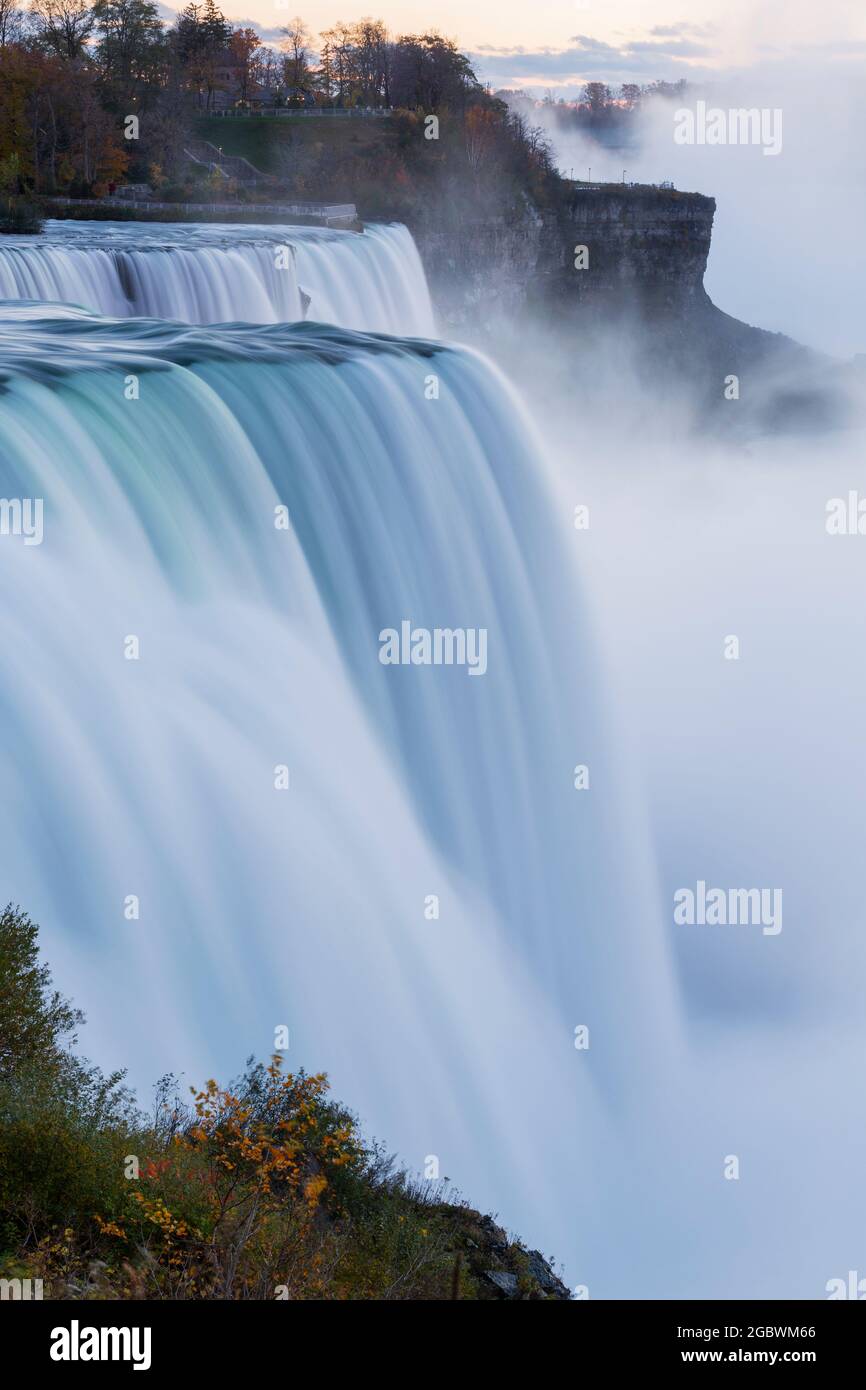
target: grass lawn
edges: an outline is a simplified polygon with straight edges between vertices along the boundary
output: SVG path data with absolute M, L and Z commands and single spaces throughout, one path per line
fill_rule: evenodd
M 264 173 L 279 174 L 283 166 L 283 159 L 295 147 L 322 146 L 324 151 L 342 155 L 349 153 L 369 157 L 393 148 L 395 134 L 390 120 L 386 118 L 282 117 L 235 118 L 201 117 L 193 124 L 196 137 L 209 141 L 227 154 L 242 156 Z

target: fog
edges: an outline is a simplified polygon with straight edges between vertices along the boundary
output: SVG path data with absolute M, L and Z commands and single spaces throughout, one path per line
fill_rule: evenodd
M 814 60 L 800 69 L 786 64 L 784 75 L 772 68 L 752 69 L 747 76 L 691 85 L 684 102 L 648 101 L 638 124 L 638 148 L 611 152 L 578 133 L 564 132 L 542 106 L 530 117 L 550 134 L 561 171 L 585 180 L 591 167 L 593 181 L 620 181 L 650 182 L 672 181 L 678 189 L 715 196 L 717 208 L 705 288 L 720 308 L 747 322 L 791 336 L 819 350 L 846 357 L 866 350 L 866 277 L 863 273 L 862 229 L 866 221 L 866 154 L 861 137 L 866 107 L 862 78 Z M 712 107 L 781 110 L 781 153 L 767 156 L 759 145 L 677 145 L 674 140 L 675 113 L 681 106 L 693 108 L 699 99 Z
M 8 649 L 32 652 L 7 700 L 13 722 L 5 851 L 9 882 L 46 922 L 50 960 L 92 1017 L 95 1056 L 108 1060 L 121 1036 L 140 1085 L 161 1066 L 207 1069 L 270 1041 L 273 1022 L 289 1017 L 301 1061 L 330 1071 L 335 1086 L 416 1170 L 431 1152 L 472 1200 L 563 1262 L 569 1282 L 596 1297 L 823 1297 L 828 1281 L 861 1267 L 866 1158 L 861 857 L 864 536 L 829 534 L 827 505 L 859 488 L 865 435 L 856 410 L 826 433 L 770 435 L 750 415 L 747 378 L 728 433 L 704 416 L 686 375 L 659 370 L 659 341 L 646 326 L 539 320 L 483 345 L 514 388 L 475 355 L 308 326 L 200 330 L 192 369 L 173 362 L 178 327 L 61 312 L 22 336 L 28 306 L 8 310 L 7 488 L 50 498 L 44 563 L 22 546 L 3 558 L 28 600 L 7 612 Z M 807 127 L 807 105 L 767 87 L 761 100 L 783 108 L 783 151 L 675 146 L 670 107 L 649 110 L 629 175 L 712 192 L 720 205 L 706 285 L 721 309 L 840 355 L 860 347 L 854 239 L 863 195 L 843 182 L 844 105 Z M 458 671 L 392 671 L 376 659 L 377 636 L 407 616 L 491 631 L 491 671 L 479 682 Z M 678 924 L 674 897 L 697 887 L 779 895 L 777 922 Z M 133 345 L 138 364 L 159 361 L 133 416 L 113 387 Z M 120 907 L 132 886 L 147 910 L 142 931 L 121 936 Z M 562 147 L 559 160 L 614 174 L 615 155 Z M 284 499 L 293 519 L 287 554 L 273 552 L 273 504 Z M 28 362 L 38 348 L 65 378 L 55 396 Z M 122 663 L 118 634 L 145 633 L 142 667 Z M 236 257 L 211 259 L 207 277 L 237 292 Z M 90 515 L 52 464 L 63 455 L 69 475 L 89 478 Z M 38 824 L 20 817 L 34 774 L 42 790 Z M 269 770 L 292 765 L 293 796 L 277 799 Z M 826 188 L 803 191 L 816 147 Z M 421 907 L 432 893 L 443 921 L 431 929 Z M 426 397 L 432 353 L 442 395 Z M 571 769 L 585 762 L 591 783 L 578 791 Z M 585 1054 L 571 1040 L 581 1024 L 591 1029 Z M 829 213 L 800 222 L 806 198 Z M 87 923 L 86 947 L 65 923 Z
M 859 731 L 864 692 L 866 536 L 828 531 L 829 508 L 862 486 L 864 400 L 853 387 L 848 425 L 824 433 L 778 437 L 745 429 L 733 445 L 697 413 L 686 382 L 673 375 L 652 390 L 642 369 L 655 351 L 651 334 L 625 336 L 576 315 L 571 330 L 559 333 L 537 322 L 531 355 L 495 348 L 534 415 L 562 533 L 570 538 L 592 627 L 610 732 L 627 772 L 633 824 L 651 843 L 658 885 L 645 922 L 675 980 L 673 1009 L 682 1044 L 675 1063 L 663 1054 L 619 1116 L 622 1162 L 608 1174 L 629 1213 L 626 1230 L 610 1227 L 621 1265 L 596 1267 L 596 1293 L 609 1296 L 823 1297 L 827 1281 L 862 1265 L 864 1122 L 860 1059 L 863 1055 L 862 806 L 866 751 Z M 831 108 L 812 109 L 821 82 L 775 84 L 705 90 L 711 104 L 781 106 L 785 144 L 776 158 L 749 147 L 677 147 L 672 140 L 673 106 L 655 102 L 641 121 L 641 152 L 628 156 L 628 177 L 714 194 L 719 206 L 705 287 L 722 310 L 841 357 L 864 349 L 863 285 L 857 240 L 863 221 L 862 153 L 855 150 L 853 113 L 863 96 L 837 88 Z M 754 925 L 680 925 L 674 921 L 674 894 L 701 881 L 712 887 L 773 887 L 784 901 L 783 926 L 775 936 Z M 613 178 L 621 156 L 553 130 L 561 169 Z M 651 1057 L 669 1005 L 660 1000 L 645 1041 Z M 588 526 L 574 529 L 577 506 L 588 508 Z M 739 1164 L 737 1181 L 723 1171 L 732 1158 Z

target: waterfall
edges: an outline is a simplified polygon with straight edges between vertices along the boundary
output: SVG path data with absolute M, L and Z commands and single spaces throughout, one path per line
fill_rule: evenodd
M 433 314 L 422 265 L 410 233 L 400 225 L 373 225 L 358 233 L 311 227 L 230 226 L 185 224 L 49 222 L 44 238 L 0 239 L 0 298 L 63 302 L 115 317 L 147 316 L 203 324 L 239 321 L 258 323 L 294 322 L 304 318 L 357 330 L 423 336 L 434 332 Z
M 86 1050 L 107 1067 L 127 1063 L 140 1089 L 169 1069 L 192 1081 L 235 1074 L 247 1054 L 268 1055 L 278 1026 L 290 1029 L 289 1065 L 328 1070 L 336 1092 L 417 1172 L 432 1154 L 471 1199 L 565 1264 L 598 1297 L 820 1295 L 826 1278 L 853 1267 L 848 1199 L 866 1156 L 850 1134 L 811 1037 L 758 1022 L 723 1031 L 714 977 L 700 1035 L 686 1012 L 669 926 L 660 921 L 657 873 L 576 559 L 573 501 L 582 461 L 553 485 L 538 437 L 510 385 L 477 353 L 435 342 L 423 273 L 408 232 L 62 225 L 43 242 L 2 241 L 0 256 L 0 640 L 5 659 L 0 684 L 0 874 L 6 895 L 38 919 L 57 982 L 87 1011 Z M 672 639 L 668 666 L 656 656 L 659 622 L 650 601 L 631 679 L 656 717 L 646 741 L 683 748 L 658 759 L 654 779 L 665 788 L 677 755 L 696 765 L 686 816 L 715 783 L 688 736 L 689 701 L 672 734 L 665 712 L 694 675 Z M 605 509 L 609 524 L 637 528 L 640 540 L 605 552 L 628 608 L 657 535 L 630 496 Z M 791 1000 L 827 954 L 797 927 L 772 943 L 789 952 L 761 962 Z M 818 1238 L 790 1221 L 806 1170 L 816 1193 L 828 1152 L 842 1179 Z M 755 944 L 744 937 L 739 975 L 719 938 L 716 974 L 755 990 Z M 692 651 L 707 651 L 728 626 L 728 584 L 709 636 L 702 602 Z M 731 690 L 711 667 L 718 728 L 738 735 Z M 722 877 L 733 860 L 703 842 L 696 826 L 695 877 L 709 858 Z M 643 482 L 670 526 L 669 496 L 654 470 Z M 743 1153 L 743 1184 L 722 1180 L 726 1154 Z M 736 797 L 721 829 L 736 840 L 744 813 Z M 855 1030 L 824 1045 L 857 1056 Z M 736 611 L 746 613 L 766 576 L 759 572 Z M 619 573 L 624 552 L 635 567 L 631 589 Z
M 566 1005 L 587 974 L 603 989 L 605 950 L 594 951 L 595 932 L 574 932 L 574 923 L 611 912 L 610 893 L 600 894 L 609 849 L 594 820 L 580 811 L 571 780 L 576 748 L 601 779 L 609 761 L 597 705 L 593 634 L 576 602 L 564 616 L 559 597 L 578 590 L 564 543 L 559 545 L 527 424 L 504 382 L 475 354 L 418 341 L 356 336 L 314 325 L 222 328 L 219 334 L 140 320 L 133 327 L 75 312 L 46 322 L 24 308 L 0 321 L 1 444 L 4 497 L 44 498 L 44 544 L 4 550 L 4 560 L 25 566 L 25 594 L 38 594 L 45 605 L 26 625 L 44 636 L 71 602 L 70 573 L 93 581 L 80 610 L 91 624 L 91 594 L 111 589 L 113 607 L 128 585 L 129 629 L 137 612 L 150 630 L 151 595 L 170 605 L 175 625 L 203 611 L 247 605 L 269 622 L 316 633 L 315 646 L 337 653 L 340 676 L 409 803 L 419 835 L 497 914 L 510 946 Z M 485 632 L 488 669 L 474 680 L 467 665 L 384 665 L 380 633 L 409 621 L 421 630 Z M 128 679 L 116 647 L 86 638 L 90 678 Z M 258 685 L 257 677 L 234 670 L 220 686 Z M 287 533 L 274 527 L 276 506 L 287 507 Z M 160 645 L 133 670 L 152 671 Z M 56 875 L 61 900 L 72 866 Z M 57 640 L 65 647 L 71 635 L 64 616 Z M 91 751 L 94 767 L 105 758 L 97 739 Z M 646 953 L 634 938 L 635 968 Z
M 17 599 L 0 610 L 8 676 L 2 691 L 4 783 L 0 859 L 6 890 L 44 922 L 55 971 L 87 1009 L 101 1054 L 114 1056 L 122 1038 L 138 1080 L 175 1067 L 230 1071 L 248 1051 L 267 1052 L 275 1025 L 290 1026 L 293 1062 L 323 1068 L 415 1167 L 440 1152 L 444 1169 L 531 1228 L 554 1231 L 563 1188 L 591 1156 L 578 1157 L 580 1127 L 628 1086 L 626 1074 L 640 1069 L 641 995 L 650 979 L 656 1001 L 668 987 L 608 794 L 601 823 L 571 787 L 574 762 L 589 762 L 599 782 L 616 780 L 599 711 L 592 636 L 579 604 L 564 528 L 560 544 L 529 426 L 504 380 L 472 352 L 306 324 L 208 328 L 102 318 L 72 309 L 45 319 L 35 305 L 6 306 L 0 319 L 0 484 L 4 497 L 44 500 L 42 544 L 9 534 L 0 543 L 1 579 Z M 486 631 L 487 671 L 473 678 L 465 665 L 383 665 L 381 632 L 407 621 L 417 628 Z M 576 1082 L 572 1031 L 588 1023 L 609 1043 Z M 521 1092 L 525 1131 L 512 1133 L 514 1090 Z M 531 1154 L 544 1133 L 553 1147 L 539 1169 Z M 134 894 L 141 916 L 126 921 L 123 906 Z M 288 790 L 275 788 L 275 768 L 286 768 Z M 611 933 L 625 953 L 612 969 Z M 563 1105 L 551 1131 L 550 1095 Z

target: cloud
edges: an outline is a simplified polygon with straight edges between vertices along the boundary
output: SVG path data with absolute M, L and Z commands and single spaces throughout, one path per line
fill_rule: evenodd
M 701 37 L 709 37 L 716 32 L 715 26 L 708 24 L 693 24 L 684 22 L 674 24 L 653 26 L 649 32 L 651 37 L 666 38 L 674 38 L 686 35 Z
M 629 54 L 646 52 L 675 59 L 696 56 L 705 56 L 709 51 L 708 45 L 691 40 L 682 39 L 667 44 L 654 41 L 637 41 L 629 45 L 625 51 Z
M 233 27 L 249 27 L 256 30 L 265 43 L 276 43 L 285 39 L 285 26 L 277 27 L 264 27 L 255 21 L 246 19 L 231 20 Z
M 619 47 L 577 34 L 564 49 L 541 48 L 537 50 L 495 48 L 487 46 L 475 50 L 470 56 L 480 79 L 496 87 L 514 87 L 532 84 L 571 88 L 592 80 L 602 80 L 614 86 L 633 81 L 676 80 L 683 76 L 694 78 L 709 76 L 710 69 L 696 61 L 706 54 L 703 45 L 687 42 L 653 43 L 642 40 L 626 43 Z
M 619 52 L 617 48 L 610 44 L 591 36 L 578 34 L 570 37 L 569 42 L 575 44 L 580 48 L 588 52 L 606 52 L 612 54 Z
M 289 21 L 288 11 L 286 11 L 286 18 L 283 26 L 271 27 L 265 26 L 256 19 L 244 17 L 229 17 L 229 23 L 233 29 L 244 28 L 252 28 L 257 32 L 264 43 L 270 45 L 278 44 L 285 36 L 282 30 Z M 157 5 L 159 16 L 166 25 L 173 26 L 177 21 L 182 5 L 171 6 L 158 0 Z
M 649 51 L 665 56 L 691 56 L 708 52 L 708 45 L 694 40 L 672 35 L 672 41 L 666 43 L 656 39 L 630 40 L 618 47 L 585 35 L 574 35 L 569 39 L 569 43 L 576 45 L 581 52 L 597 55 L 604 54 L 617 61 L 627 61 L 630 55 L 644 51 Z
M 500 57 L 504 56 L 521 55 L 527 51 L 524 46 L 506 47 L 502 47 L 491 44 L 481 44 L 475 50 L 476 54 L 482 53 L 485 54 L 489 53 Z
M 751 57 L 738 65 L 723 63 L 711 40 L 714 26 L 681 23 L 657 26 L 615 45 L 584 34 L 571 35 L 565 48 L 509 48 L 486 44 L 475 49 L 471 56 L 479 78 L 496 88 L 548 87 L 564 96 L 572 96 L 586 81 L 601 80 L 613 87 L 629 82 L 674 81 L 684 77 L 694 83 L 744 78 L 771 71 L 774 66 L 782 72 L 793 64 L 808 67 L 809 59 L 817 57 L 842 69 L 861 61 L 866 48 L 866 39 L 855 36 L 804 43 L 792 38 L 775 43 L 760 40 L 753 44 Z

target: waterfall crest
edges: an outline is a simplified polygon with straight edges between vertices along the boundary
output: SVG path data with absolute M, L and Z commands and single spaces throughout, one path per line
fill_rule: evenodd
M 295 322 L 305 318 L 357 330 L 431 337 L 435 324 L 423 268 L 410 233 L 401 225 L 372 225 L 360 233 L 308 227 L 238 226 L 135 223 L 48 222 L 44 238 L 3 238 L 0 244 L 0 299 L 64 302 L 114 317 L 156 317 L 195 324 Z

